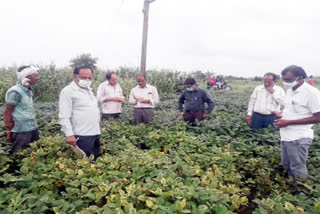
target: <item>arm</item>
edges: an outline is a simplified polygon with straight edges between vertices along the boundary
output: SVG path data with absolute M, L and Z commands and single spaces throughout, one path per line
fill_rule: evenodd
M 257 97 L 257 87 L 253 92 L 250 98 L 248 106 L 247 114 L 248 116 L 252 116 L 253 111 L 254 107 Z
M 73 101 L 72 103 L 72 98 L 69 92 L 65 90 L 62 90 L 59 97 L 59 122 L 62 127 L 61 129 L 64 133 L 67 138 L 66 142 L 72 145 L 76 145 L 76 139 L 74 135 L 71 123 L 72 109 Z
M 282 106 L 284 106 L 284 102 L 285 92 L 281 87 L 280 89 L 276 91 L 273 89 L 267 89 L 272 95 L 273 99 L 275 99 L 277 103 L 278 103 Z
M 314 114 L 310 117 L 297 120 L 283 120 L 285 119 L 276 120 L 274 124 L 276 128 L 280 128 L 285 127 L 289 125 L 296 125 L 311 124 L 320 123 L 320 112 Z
M 149 101 L 150 104 L 154 106 L 159 103 L 159 97 L 157 89 L 154 87 L 152 89 L 152 96 L 153 96 Z
M 181 114 L 183 115 L 184 112 L 183 105 L 185 102 L 185 97 L 184 92 L 183 92 L 180 97 L 178 101 L 178 107 Z
M 129 104 L 135 105 L 137 103 L 134 95 L 134 89 L 131 89 L 129 97 Z
M 247 117 L 246 119 L 248 124 L 251 125 L 252 121 L 252 115 L 254 107 L 257 97 L 257 89 L 256 87 L 252 94 L 249 101 L 247 113 Z
M 214 108 L 214 103 L 209 94 L 205 91 L 204 90 L 205 96 L 204 94 L 205 98 L 204 101 L 205 99 L 205 101 L 208 105 L 206 110 L 205 111 L 205 116 L 210 114 Z
M 97 90 L 97 98 L 98 102 L 102 103 L 103 102 L 104 102 L 105 97 L 103 88 L 103 84 L 104 83 L 100 84 Z
M 8 142 L 12 142 L 11 130 L 12 130 L 14 126 L 14 122 L 13 119 L 12 114 L 15 108 L 15 105 L 7 104 L 4 112 L 4 122 L 6 130 L 6 141 Z

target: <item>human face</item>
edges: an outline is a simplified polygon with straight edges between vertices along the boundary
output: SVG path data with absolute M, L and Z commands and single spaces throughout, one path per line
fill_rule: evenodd
M 146 80 L 143 76 L 139 76 L 136 78 L 138 85 L 142 88 L 144 88 L 146 85 Z
M 284 75 L 282 75 L 282 78 L 283 82 L 288 83 L 292 83 L 296 81 L 298 83 L 293 86 L 294 87 L 290 86 L 290 88 L 292 87 L 293 90 L 294 90 L 300 86 L 300 84 L 301 86 L 303 82 L 303 78 L 301 77 L 296 77 L 293 73 L 289 72 L 288 72 Z
M 264 79 L 264 85 L 266 88 L 271 87 L 273 87 L 275 83 L 274 79 L 273 81 L 273 76 L 271 75 L 267 75 L 269 76 L 265 76 Z
M 112 86 L 115 86 L 117 83 L 118 78 L 116 74 L 112 74 L 110 79 L 109 82 Z
M 30 82 L 29 80 L 30 85 L 35 85 L 39 79 L 39 74 L 37 73 L 35 73 L 33 74 L 28 77 L 30 80 Z
M 92 71 L 88 68 L 83 68 L 79 70 L 79 74 L 77 76 L 75 73 L 73 77 L 75 82 L 78 83 L 79 83 L 79 79 L 80 80 L 92 81 L 92 75 L 93 77 Z

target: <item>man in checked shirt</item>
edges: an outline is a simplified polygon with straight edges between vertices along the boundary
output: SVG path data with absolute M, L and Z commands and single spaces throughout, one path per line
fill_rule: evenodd
M 276 79 L 276 75 L 272 73 L 266 73 L 264 76 L 264 84 L 256 87 L 250 98 L 247 113 L 247 122 L 253 130 L 258 130 L 263 128 L 267 128 L 269 125 L 273 126 L 274 121 L 276 117 L 280 117 L 280 105 L 281 101 L 285 94 L 284 90 L 280 87 L 275 85 Z M 270 93 L 271 89 L 273 89 L 274 93 Z

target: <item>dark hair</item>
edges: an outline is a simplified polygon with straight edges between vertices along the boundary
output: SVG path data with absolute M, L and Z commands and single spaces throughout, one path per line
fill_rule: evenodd
M 136 74 L 136 78 L 139 77 L 144 77 L 145 80 L 146 78 L 146 72 L 140 72 Z
M 89 66 L 82 66 L 80 67 L 76 67 L 74 70 L 73 74 L 74 74 L 78 75 L 80 70 L 83 69 L 90 69 L 92 73 L 94 73 L 93 69 Z
M 277 80 L 277 78 L 276 74 L 269 72 L 265 74 L 264 77 L 268 76 L 272 76 L 273 80 L 273 81 Z
M 192 85 L 196 84 L 196 82 L 194 78 L 187 78 L 184 83 L 184 85 Z
M 17 71 L 20 72 L 25 69 L 31 67 L 30 65 L 25 65 L 20 67 L 19 67 Z
M 306 76 L 307 76 L 305 71 L 304 70 L 304 69 L 299 66 L 293 65 L 286 67 L 281 73 L 281 75 L 285 75 L 289 72 L 290 72 L 296 77 L 301 77 L 306 78 Z
M 106 79 L 109 80 L 112 78 L 110 77 L 114 74 L 115 75 L 117 74 L 114 72 L 108 72 L 106 75 Z

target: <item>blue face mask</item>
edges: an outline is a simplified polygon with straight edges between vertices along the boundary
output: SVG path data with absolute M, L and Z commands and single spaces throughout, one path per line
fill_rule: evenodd
M 191 92 L 195 89 L 193 87 L 189 87 L 191 88 L 185 88 L 189 91 Z

